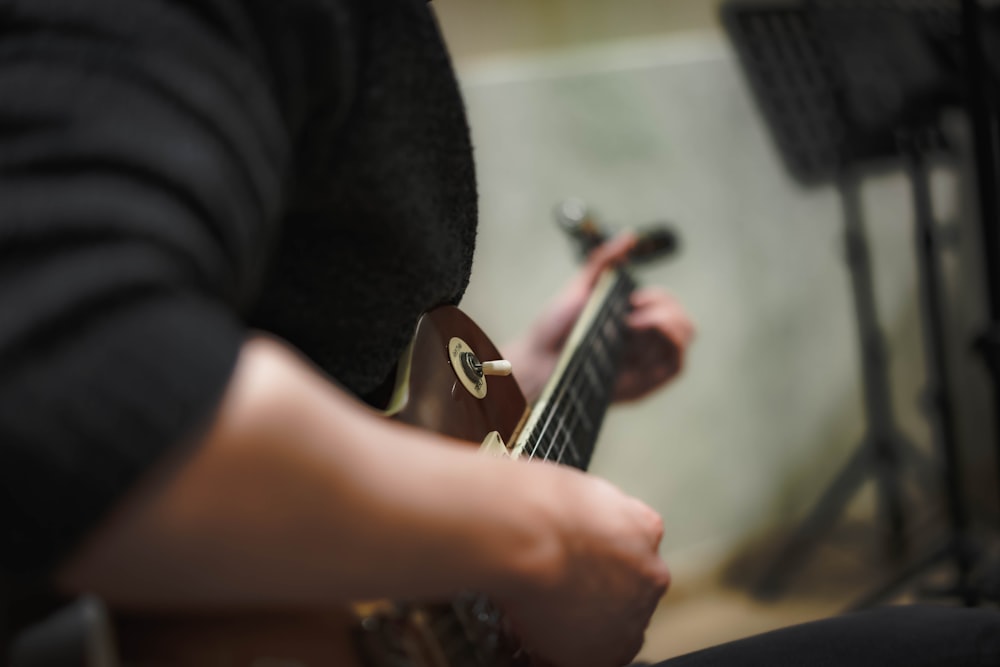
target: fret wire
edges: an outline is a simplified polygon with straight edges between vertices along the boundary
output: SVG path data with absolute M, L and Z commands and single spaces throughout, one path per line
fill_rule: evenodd
M 590 360 L 588 360 L 583 362 L 585 367 L 584 369 L 591 386 L 595 391 L 599 392 L 606 386 L 601 382 L 596 370 Z
M 574 442 L 576 438 L 575 434 L 576 430 L 575 427 L 570 427 L 563 431 L 563 441 L 556 456 L 555 461 L 559 463 L 567 463 L 566 455 L 567 451 L 574 454 L 572 455 L 575 462 L 577 460 L 576 449 Z
M 549 404 L 543 414 L 544 421 L 539 432 L 539 441 L 536 445 L 532 458 L 543 445 L 542 440 L 546 438 L 552 439 L 555 436 L 549 436 L 549 426 L 556 415 L 556 411 L 553 404 Z M 548 456 L 554 444 L 554 440 L 549 443 L 542 460 L 549 460 Z M 561 390 L 562 384 L 561 382 L 558 388 Z M 558 399 L 553 403 L 558 405 Z
M 597 432 L 594 427 L 593 422 L 587 414 L 587 409 L 578 401 L 576 401 L 575 422 L 571 434 L 569 445 L 569 451 L 573 458 L 573 464 L 580 464 L 583 460 L 577 445 L 597 438 Z M 560 454 L 561 460 L 565 457 L 565 450 Z
M 561 400 L 567 390 L 573 384 L 565 381 L 560 383 L 557 397 L 547 408 L 547 412 L 543 427 L 539 436 L 544 436 L 548 435 L 548 428 L 557 410 L 556 409 L 561 406 Z M 571 372 L 566 372 L 566 380 L 572 379 L 571 375 L 576 375 L 579 369 L 578 368 Z M 574 446 L 574 452 L 576 453 L 578 461 L 583 461 L 578 452 Z M 551 445 L 547 452 L 548 454 L 551 450 Z
M 600 404 L 605 398 L 604 393 L 607 389 L 602 387 L 602 391 L 596 391 L 592 384 L 580 384 L 576 386 L 578 391 L 574 392 L 573 397 L 579 410 L 584 414 L 587 421 L 587 428 L 591 431 L 596 431 L 593 420 L 590 417 L 590 413 L 595 410 L 600 409 Z M 594 379 L 593 371 L 584 366 L 583 374 L 590 382 Z
M 610 376 L 614 370 L 612 367 L 611 359 L 608 353 L 604 339 L 598 335 L 594 340 L 593 353 L 594 351 L 594 357 L 599 365 L 598 372 L 602 379 L 606 381 L 606 376 Z
M 592 428 L 592 421 L 586 416 L 586 411 L 581 401 L 577 385 L 572 385 L 569 390 L 571 395 L 571 399 L 573 403 L 577 408 L 578 414 L 586 421 L 586 425 L 588 429 Z
M 602 334 L 605 338 L 606 344 L 612 346 L 620 340 L 620 331 L 614 318 L 618 316 L 617 312 L 612 314 L 613 317 L 606 320 L 602 328 Z
M 562 417 L 557 417 L 553 414 L 556 422 L 555 429 L 552 433 L 545 451 L 543 458 L 545 461 L 551 460 L 551 454 L 555 446 L 560 432 L 564 427 L 564 423 Z
M 561 439 L 564 441 L 567 436 L 567 432 L 564 421 L 561 416 L 557 421 L 557 426 L 550 439 L 550 443 L 545 456 L 545 460 L 559 462 L 558 456 L 553 457 L 553 451 L 555 451 Z
M 611 296 L 595 319 L 599 321 L 591 328 L 591 335 L 600 337 L 601 327 L 605 326 L 609 324 L 614 324 L 619 315 L 625 311 L 625 303 L 620 297 L 614 300 Z M 607 345 L 605 340 L 598 338 L 602 344 Z M 614 288 L 611 295 L 614 296 Z
M 594 337 L 599 358 L 607 369 L 608 381 L 601 383 L 592 376 L 599 371 L 587 363 L 586 358 L 579 356 L 571 359 L 563 378 L 559 383 L 556 399 L 546 407 L 545 419 L 540 422 L 541 428 L 538 433 L 539 438 L 531 452 L 530 458 L 534 458 L 542 444 L 542 439 L 548 435 L 547 430 L 566 390 L 568 380 L 575 380 L 582 372 L 586 374 L 602 400 L 604 406 L 597 406 L 602 412 L 598 419 L 598 426 L 603 419 L 603 412 L 607 407 L 607 399 L 610 392 L 609 384 L 616 371 L 616 362 L 607 348 L 607 342 L 602 339 L 601 335 L 610 321 L 614 333 L 615 353 L 620 351 L 621 332 L 624 324 L 620 314 L 627 312 L 627 296 L 631 289 L 631 281 L 623 274 L 619 274 L 619 279 L 595 318 L 595 323 L 586 337 Z M 572 450 L 578 463 L 586 463 L 574 445 Z M 592 452 L 594 443 L 592 440 L 587 447 L 587 455 Z M 546 455 L 550 453 L 555 442 L 549 444 Z
M 611 359 L 605 346 L 605 342 L 600 338 L 599 331 L 600 328 L 607 318 L 613 315 L 616 309 L 621 309 L 624 304 L 618 299 L 612 299 L 610 296 L 608 302 L 604 306 L 595 319 L 599 320 L 601 324 L 595 323 L 591 330 L 592 333 L 597 336 L 595 340 L 602 346 L 600 349 L 600 358 L 606 365 L 610 364 Z M 586 358 L 580 358 L 572 360 L 570 365 L 572 369 L 568 369 L 564 376 L 564 380 L 577 375 L 580 367 L 585 365 Z M 602 387 L 607 383 L 599 383 Z M 592 371 L 596 369 L 591 368 Z
M 550 430 L 551 425 L 556 416 L 556 411 L 550 403 L 543 415 L 544 421 L 542 428 L 539 434 L 539 444 L 536 448 L 536 452 L 542 446 L 541 439 L 548 440 L 548 446 L 545 450 L 543 460 L 549 460 L 549 456 L 555 443 L 555 438 L 558 434 L 559 426 L 555 426 L 555 431 Z
M 575 425 L 578 420 L 575 414 L 571 416 L 571 422 L 564 425 L 562 432 L 562 439 L 557 453 L 554 458 L 555 462 L 560 463 L 565 463 L 565 455 L 567 450 L 573 442 L 575 433 Z
M 557 462 L 562 462 L 562 457 L 568 444 L 570 444 L 572 439 L 572 434 L 571 430 L 566 428 L 566 424 L 564 419 L 560 417 L 554 431 L 550 431 L 549 438 L 550 442 L 543 459 L 547 461 L 553 460 Z M 562 444 L 556 457 L 554 458 L 550 455 L 557 445 L 560 434 L 563 437 Z M 574 453 L 579 461 L 579 454 L 573 446 Z
M 564 429 L 564 439 L 557 456 L 556 461 L 560 463 L 564 462 L 564 459 L 567 448 L 574 455 L 574 459 L 579 463 L 581 459 L 579 453 L 576 448 L 575 443 L 576 439 L 576 428 Z M 574 426 L 580 423 L 581 412 L 573 413 L 575 422 Z

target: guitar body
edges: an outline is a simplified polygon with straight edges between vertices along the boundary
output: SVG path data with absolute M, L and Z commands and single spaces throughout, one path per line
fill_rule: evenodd
M 389 413 L 394 419 L 444 435 L 475 443 L 482 443 L 489 434 L 495 431 L 508 443 L 512 442 L 518 428 L 525 416 L 527 405 L 514 376 L 491 376 L 482 379 L 486 388 L 486 395 L 480 399 L 465 387 L 450 358 L 449 342 L 456 338 L 465 342 L 473 353 L 482 361 L 501 359 L 500 352 L 475 323 L 456 307 L 440 307 L 424 315 L 419 321 L 410 349 L 400 365 L 394 398 L 399 405 L 390 404 Z
M 323 613 L 266 613 L 111 615 L 121 664 L 130 667 L 475 667 L 503 667 L 531 664 L 502 632 L 499 614 L 483 597 L 472 595 L 449 603 L 416 605 L 381 602 L 357 604 L 351 608 Z M 500 359 L 500 353 L 484 333 L 456 307 L 441 307 L 422 316 L 413 339 L 398 368 L 396 386 L 387 417 L 480 446 L 492 455 L 508 455 L 506 444 L 513 442 L 528 413 L 525 399 L 512 375 L 481 377 L 482 387 L 467 389 L 468 374 L 454 363 L 451 355 L 458 340 L 483 361 Z
M 119 662 L 122 667 L 306 667 L 321 666 L 368 667 L 368 663 L 362 661 L 355 646 L 354 632 L 358 624 L 357 617 L 348 610 L 327 613 L 298 613 L 260 612 L 205 614 L 174 614 L 112 615 Z M 113 667 L 102 665 L 87 665 L 87 667 Z

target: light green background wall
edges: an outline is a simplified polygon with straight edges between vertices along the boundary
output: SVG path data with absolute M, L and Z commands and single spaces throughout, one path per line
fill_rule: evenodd
M 669 34 L 716 29 L 717 0 L 434 0 L 453 54 L 462 61 L 492 56 L 497 53 L 571 47 L 631 37 Z
M 642 274 L 644 282 L 667 286 L 686 304 L 700 329 L 683 379 L 667 391 L 638 405 L 616 408 L 610 416 L 592 469 L 654 505 L 667 519 L 665 550 L 682 563 L 712 563 L 765 529 L 796 519 L 812 504 L 863 435 L 854 315 L 843 257 L 839 201 L 830 187 L 804 190 L 785 174 L 715 17 L 715 2 L 668 0 L 655 1 L 565 0 L 559 2 L 435 0 L 446 36 L 454 50 L 473 130 L 481 193 L 481 226 L 473 280 L 463 307 L 499 342 L 523 328 L 574 269 L 572 251 L 551 220 L 552 205 L 567 195 L 585 197 L 611 224 L 635 224 L 665 218 L 675 221 L 684 241 L 679 258 Z M 928 436 L 916 405 L 922 370 L 916 319 L 909 192 L 900 174 L 890 172 L 867 180 L 863 194 L 878 275 L 877 296 L 893 347 L 892 375 L 903 431 L 920 443 Z M 934 176 L 942 217 L 957 216 L 959 194 L 954 171 L 943 167 Z

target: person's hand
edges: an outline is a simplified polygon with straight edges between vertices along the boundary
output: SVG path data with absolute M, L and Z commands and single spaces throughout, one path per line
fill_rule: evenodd
M 687 348 L 694 335 L 694 326 L 683 308 L 675 298 L 660 287 L 638 288 L 631 296 L 631 312 L 627 315 L 628 334 L 622 363 L 613 396 L 616 401 L 636 400 L 663 386 L 682 371 Z M 624 261 L 636 243 L 636 237 L 626 232 L 593 250 L 582 268 L 554 299 L 524 337 L 505 348 L 505 354 L 513 363 L 516 376 L 529 400 L 536 398 L 553 370 L 564 345 L 585 305 L 594 286 L 603 271 Z
M 661 387 L 679 375 L 683 368 L 687 349 L 694 335 L 694 325 L 680 303 L 669 292 L 657 287 L 638 288 L 631 296 L 632 311 L 627 315 L 628 335 L 621 367 L 616 382 L 614 401 L 629 401 L 641 398 Z
M 531 587 L 499 600 L 519 639 L 533 656 L 557 667 L 618 667 L 629 663 L 640 649 L 648 621 L 670 582 L 669 570 L 657 552 L 664 528 L 657 512 L 603 480 L 545 463 L 531 463 L 546 479 L 538 480 L 551 495 L 546 512 L 551 520 L 552 549 L 559 555 L 552 560 L 558 566 L 543 574 L 542 581 L 529 580 Z

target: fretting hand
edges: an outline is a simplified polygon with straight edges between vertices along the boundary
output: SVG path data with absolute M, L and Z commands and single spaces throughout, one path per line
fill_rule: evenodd
M 681 372 L 688 347 L 694 335 L 694 326 L 679 302 L 665 290 L 655 287 L 638 288 L 631 296 L 632 311 L 627 315 L 628 337 L 613 397 L 615 401 L 631 401 L 644 397 L 667 383 Z M 512 361 L 523 391 L 529 400 L 536 399 L 555 366 L 562 349 L 594 286 L 603 271 L 626 260 L 637 240 L 633 234 L 626 233 L 614 238 L 593 251 L 584 265 L 549 305 L 543 314 L 522 338 L 505 348 L 505 356 Z

